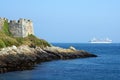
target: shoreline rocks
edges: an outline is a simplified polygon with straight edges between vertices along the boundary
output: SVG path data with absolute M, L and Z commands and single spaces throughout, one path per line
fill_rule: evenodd
M 96 55 L 92 54 L 89 53 L 83 50 L 77 50 L 73 47 L 72 46 L 68 49 L 66 49 L 58 47 L 53 46 L 51 47 L 42 48 L 38 47 L 32 48 L 26 45 L 23 45 L 18 47 L 14 46 L 1 49 L 0 54 L 0 73 L 3 73 L 11 71 L 26 70 L 31 69 L 36 65 L 34 64 L 39 64 L 37 63 L 48 61 L 62 59 L 69 59 L 80 58 L 93 57 L 97 57 Z

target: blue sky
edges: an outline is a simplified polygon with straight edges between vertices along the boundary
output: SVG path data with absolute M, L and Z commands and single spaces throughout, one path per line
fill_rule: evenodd
M 34 27 L 35 35 L 46 40 L 50 42 L 73 42 L 77 43 L 87 42 L 92 38 L 94 37 L 99 38 L 104 38 L 108 37 L 114 41 L 112 42 L 120 42 L 120 36 L 119 38 L 120 30 L 120 0 L 0 0 L 0 15 L 1 17 L 5 17 L 9 19 L 14 19 L 18 20 L 19 18 L 23 18 L 32 19 L 32 20 L 34 23 Z

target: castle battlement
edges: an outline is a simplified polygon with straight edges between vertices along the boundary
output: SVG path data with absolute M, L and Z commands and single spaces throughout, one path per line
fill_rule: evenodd
M 10 20 L 9 23 L 22 23 L 20 22 L 25 23 L 32 23 L 32 21 L 31 20 L 27 20 L 27 19 L 20 18 L 20 19 L 16 21 L 17 20 Z
M 9 23 L 17 23 L 17 21 L 15 20 L 10 20 Z
M 3 26 L 5 21 L 7 20 L 8 22 L 9 26 L 9 29 L 10 31 L 14 37 L 25 37 L 31 34 L 34 34 L 33 29 L 33 22 L 31 20 L 27 19 L 20 18 L 19 20 L 10 20 L 8 21 L 8 19 L 4 18 L 1 18 L 0 16 L 0 30 Z

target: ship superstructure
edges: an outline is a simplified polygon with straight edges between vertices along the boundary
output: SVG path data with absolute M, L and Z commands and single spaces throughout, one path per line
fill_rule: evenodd
M 88 42 L 93 43 L 112 43 L 112 40 L 108 38 L 104 39 L 100 39 L 94 38 L 92 39 Z

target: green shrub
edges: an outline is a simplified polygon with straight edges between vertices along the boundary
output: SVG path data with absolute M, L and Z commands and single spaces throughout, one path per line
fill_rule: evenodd
M 20 37 L 16 37 L 18 38 L 15 38 L 19 44 L 23 44 L 24 38 Z
M 6 47 L 9 46 L 16 45 L 16 46 L 20 45 L 17 41 L 16 39 L 8 37 L 2 39 L 6 46 Z
M 5 43 L 0 39 L 0 48 L 2 48 L 6 47 Z
M 30 46 L 32 45 L 33 46 L 38 46 L 42 48 L 47 46 L 51 46 L 48 42 L 42 39 L 40 39 L 33 35 L 29 35 L 28 37 L 24 38 L 24 43 L 22 43 Z

